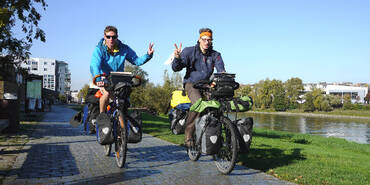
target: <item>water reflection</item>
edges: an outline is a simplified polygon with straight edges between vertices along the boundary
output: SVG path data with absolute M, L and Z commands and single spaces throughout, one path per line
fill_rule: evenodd
M 306 133 L 315 135 L 319 135 L 329 137 L 334 137 L 343 138 L 347 140 L 362 143 L 370 144 L 370 120 L 366 119 L 342 118 L 313 117 L 296 115 L 281 115 L 271 114 L 249 113 L 245 113 L 243 114 L 238 114 L 238 118 L 250 116 L 253 117 L 255 127 L 266 128 L 273 130 L 285 131 L 302 133 Z M 232 114 L 231 117 L 235 117 Z

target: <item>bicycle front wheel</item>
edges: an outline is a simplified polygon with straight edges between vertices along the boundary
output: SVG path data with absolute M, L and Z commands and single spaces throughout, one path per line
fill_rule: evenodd
M 127 146 L 127 125 L 125 124 L 125 120 L 123 115 L 121 111 L 119 111 L 117 117 L 118 122 L 119 124 L 117 126 L 117 137 L 115 141 L 115 149 L 116 153 L 115 156 L 116 162 L 118 167 L 121 168 L 124 166 L 126 160 Z
M 107 156 L 109 156 L 111 152 L 112 144 L 107 144 L 105 145 L 104 146 L 104 154 Z
M 222 141 L 222 145 L 218 153 L 212 156 L 214 160 L 218 170 L 223 174 L 229 174 L 233 169 L 235 165 L 237 157 L 238 152 L 237 143 L 236 131 L 234 126 L 230 120 L 231 119 L 229 119 L 225 117 L 221 117 L 220 120 L 222 124 L 222 138 L 221 136 Z
M 200 148 L 197 144 L 196 146 L 196 133 L 194 132 L 192 137 L 193 141 L 193 145 L 187 148 L 187 153 L 190 159 L 190 160 L 195 161 L 197 161 L 199 159 L 201 152 L 200 153 Z

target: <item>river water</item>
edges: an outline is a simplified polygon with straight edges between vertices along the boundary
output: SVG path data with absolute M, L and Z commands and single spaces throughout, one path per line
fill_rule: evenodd
M 321 117 L 294 115 L 266 114 L 260 113 L 246 113 L 242 114 L 238 114 L 238 118 L 247 117 L 253 117 L 254 121 L 254 127 L 265 128 L 273 130 L 294 132 L 298 133 L 302 133 L 315 135 L 319 135 L 327 137 L 334 137 L 343 138 L 349 141 L 365 144 L 370 144 L 370 119 L 343 118 Z M 235 115 L 229 115 L 232 117 Z

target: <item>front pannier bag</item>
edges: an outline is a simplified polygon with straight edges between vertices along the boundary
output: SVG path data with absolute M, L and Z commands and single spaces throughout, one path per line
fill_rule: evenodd
M 220 140 L 221 134 L 221 123 L 219 123 L 217 119 L 211 115 L 207 114 L 204 115 L 196 120 L 196 125 L 195 123 L 196 128 L 196 132 L 197 142 L 200 136 L 201 138 L 201 151 L 203 154 L 210 155 L 218 153 L 219 150 L 221 146 L 221 138 Z M 204 129 L 205 130 L 202 136 L 201 137 L 201 133 Z
M 112 131 L 113 125 L 108 115 L 104 113 L 100 113 L 97 118 L 97 124 L 96 131 L 97 139 L 98 143 L 102 145 L 111 144 L 114 142 L 113 132 Z
M 142 122 L 141 113 L 137 111 L 132 111 L 134 112 L 130 113 L 130 118 L 127 119 L 128 131 L 128 143 L 137 143 L 141 142 L 142 138 Z

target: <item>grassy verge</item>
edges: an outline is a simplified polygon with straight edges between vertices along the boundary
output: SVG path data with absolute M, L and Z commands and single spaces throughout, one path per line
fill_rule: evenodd
M 369 171 L 370 167 L 370 145 L 353 143 L 340 138 L 327 138 L 319 136 L 314 136 L 306 134 L 300 134 L 262 129 L 256 128 L 254 132 L 253 140 L 250 153 L 247 155 L 240 155 L 240 164 L 244 165 L 250 168 L 257 169 L 272 175 L 278 178 L 300 184 L 368 184 L 370 181 L 370 175 Z M 144 127 L 144 132 L 176 144 L 183 145 L 184 135 L 174 135 L 170 133 L 168 119 L 165 115 L 157 117 L 149 115 L 143 115 Z

